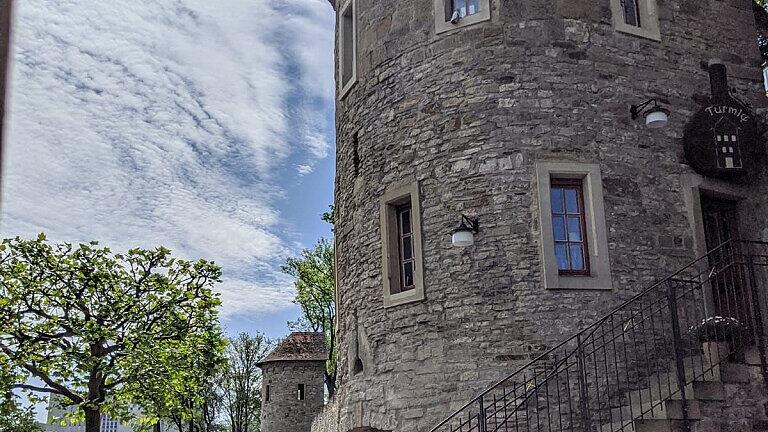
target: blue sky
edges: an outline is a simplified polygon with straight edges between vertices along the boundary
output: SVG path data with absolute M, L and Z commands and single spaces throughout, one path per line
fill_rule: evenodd
M 25 0 L 17 2 L 4 174 L 0 232 L 3 237 L 35 235 L 42 231 L 55 241 L 83 242 L 95 239 L 119 252 L 132 247 L 168 246 L 185 259 L 211 259 L 223 266 L 224 280 L 221 286 L 223 323 L 229 332 L 261 331 L 274 338 L 287 333 L 286 321 L 296 319 L 292 280 L 278 270 L 282 261 L 324 236 L 330 236 L 330 227 L 318 218 L 332 201 L 334 162 L 333 12 L 327 0 L 136 0 L 128 2 L 65 0 Z

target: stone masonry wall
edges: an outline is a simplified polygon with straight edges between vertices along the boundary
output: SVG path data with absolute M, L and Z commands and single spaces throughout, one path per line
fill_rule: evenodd
M 262 365 L 263 376 L 262 385 L 262 395 L 266 395 L 266 386 L 270 385 L 270 401 L 262 401 L 262 432 L 309 432 L 311 428 L 311 420 L 322 410 L 324 399 L 324 362 L 279 361 Z M 303 401 L 298 400 L 298 384 L 305 384 L 305 397 Z
M 384 1 L 358 0 L 358 82 L 337 106 L 337 152 L 336 213 L 339 333 L 340 432 L 367 425 L 384 430 L 425 432 L 489 385 L 656 280 L 688 262 L 695 255 L 691 222 L 680 178 L 692 173 L 684 158 L 681 139 L 684 124 L 709 96 L 709 77 L 700 64 L 716 56 L 728 63 L 732 93 L 761 110 L 764 106 L 750 0 L 659 0 L 661 43 L 614 32 L 608 0 L 495 0 L 491 21 L 441 35 L 434 34 L 433 0 Z M 537 194 L 534 169 L 535 161 L 575 161 L 601 165 L 614 289 L 609 292 L 544 290 L 542 283 Z M 413 179 L 420 181 L 426 301 L 384 309 L 378 200 L 388 186 Z M 768 213 L 765 174 L 740 187 L 748 198 L 741 203 L 748 236 L 760 231 Z M 629 118 L 628 106 L 652 97 L 662 100 L 672 111 L 669 127 L 652 131 Z M 478 218 L 482 227 L 472 248 L 452 248 L 449 237 L 462 212 Z M 362 371 L 352 368 L 357 355 L 363 362 Z M 357 131 L 359 146 L 355 150 L 352 137 Z

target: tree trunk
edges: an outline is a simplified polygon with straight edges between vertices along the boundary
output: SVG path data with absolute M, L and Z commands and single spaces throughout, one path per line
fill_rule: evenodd
M 101 415 L 100 411 L 92 409 L 87 408 L 84 410 L 85 414 L 85 432 L 100 432 L 101 426 Z

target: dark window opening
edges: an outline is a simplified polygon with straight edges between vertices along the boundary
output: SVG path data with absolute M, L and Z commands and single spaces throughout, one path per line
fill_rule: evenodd
M 356 374 L 363 372 L 364 368 L 363 363 L 359 356 L 355 358 L 355 360 L 353 368 L 353 373 Z
M 301 401 L 305 399 L 305 385 L 303 384 L 298 384 L 298 400 Z
M 270 385 L 266 385 L 265 394 L 265 401 L 269 401 L 270 399 L 270 389 L 271 391 Z
M 583 184 L 582 179 L 551 179 L 551 200 L 553 233 L 555 252 L 559 274 L 564 275 L 577 275 L 588 276 L 590 273 L 588 247 L 586 236 L 586 219 L 584 203 Z
M 624 15 L 624 20 L 627 25 L 638 27 L 641 27 L 640 15 L 639 2 L 640 0 L 621 0 L 621 3 Z
M 356 178 L 359 174 L 360 165 L 359 148 L 359 132 L 356 131 L 353 135 L 353 152 L 352 156 L 353 166 L 353 174 Z
M 411 203 L 396 208 L 396 213 L 398 228 L 398 243 L 399 259 L 400 281 L 401 291 L 406 291 L 415 288 L 414 280 L 415 264 L 411 211 Z

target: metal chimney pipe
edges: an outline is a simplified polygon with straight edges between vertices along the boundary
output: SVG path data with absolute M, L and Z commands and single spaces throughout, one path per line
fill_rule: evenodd
M 729 96 L 727 77 L 727 69 L 724 63 L 718 59 L 710 59 L 708 69 L 710 75 L 711 95 L 713 100 L 720 101 L 727 99 Z

